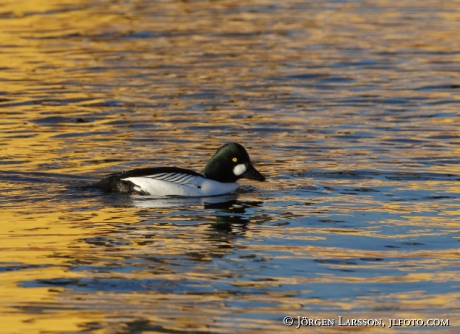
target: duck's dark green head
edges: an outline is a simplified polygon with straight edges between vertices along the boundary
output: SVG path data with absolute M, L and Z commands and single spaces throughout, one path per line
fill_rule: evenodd
M 236 182 L 238 179 L 243 178 L 251 179 L 259 181 L 264 181 L 265 177 L 255 169 L 251 162 L 248 154 L 244 147 L 237 143 L 228 143 L 221 147 L 217 151 L 207 164 L 204 173 L 206 178 L 221 182 Z

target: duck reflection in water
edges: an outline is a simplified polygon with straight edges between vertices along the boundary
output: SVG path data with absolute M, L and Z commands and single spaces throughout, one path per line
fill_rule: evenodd
M 139 196 L 135 195 L 129 196 L 124 196 L 121 194 L 115 194 L 118 200 L 117 207 L 134 207 L 142 209 L 159 209 L 178 208 L 187 209 L 199 208 L 200 212 L 203 209 L 209 211 L 211 214 L 204 217 L 202 213 L 197 215 L 197 220 L 202 220 L 211 221 L 211 227 L 220 231 L 226 231 L 229 233 L 233 233 L 237 231 L 242 232 L 246 229 L 246 225 L 250 222 L 251 218 L 250 209 L 261 205 L 262 201 L 237 201 L 238 194 L 234 194 L 210 197 L 179 197 L 161 198 L 146 196 Z M 111 201 L 114 201 L 112 196 Z

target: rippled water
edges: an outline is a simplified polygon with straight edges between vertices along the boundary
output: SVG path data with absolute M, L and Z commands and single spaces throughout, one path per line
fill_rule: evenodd
M 1 184 L 0 311 L 4 333 L 37 333 L 244 332 L 295 332 L 298 316 L 314 319 L 383 319 L 386 327 L 313 327 L 298 329 L 332 333 L 360 330 L 388 333 L 388 319 L 449 319 L 449 327 L 397 327 L 415 332 L 427 329 L 458 334 L 460 326 L 459 235 L 460 211 L 459 124 L 460 2 L 417 1 L 249 1 L 145 1 L 11 0 L 0 3 L 0 116 L 0 180 Z M 109 173 L 143 166 L 178 166 L 201 171 L 216 148 L 231 140 L 246 146 L 257 168 L 270 179 L 265 184 L 244 181 L 240 193 L 217 198 L 157 200 L 151 198 L 108 194 L 78 188 Z M 296 320 L 291 328 L 282 324 L 285 315 Z

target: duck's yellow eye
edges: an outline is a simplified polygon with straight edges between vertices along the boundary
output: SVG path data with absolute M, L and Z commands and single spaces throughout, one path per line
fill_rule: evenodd
M 236 163 L 238 160 L 235 156 L 232 160 L 232 161 Z

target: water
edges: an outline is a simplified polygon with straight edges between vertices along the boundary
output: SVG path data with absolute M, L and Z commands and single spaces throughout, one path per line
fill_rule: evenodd
M 0 248 L 0 312 L 3 333 L 28 333 L 253 332 L 293 332 L 299 316 L 311 319 L 334 319 L 336 327 L 304 327 L 300 330 L 336 333 L 363 329 L 376 333 L 388 333 L 389 319 L 449 319 L 449 327 L 396 327 L 397 331 L 458 333 L 460 325 L 459 239 L 460 208 L 459 61 L 459 2 L 401 1 L 348 2 L 258 1 L 29 1 L 4 1 L 0 7 L 0 116 L 1 243 Z M 109 173 L 138 167 L 177 166 L 201 171 L 214 151 L 225 142 L 236 141 L 246 146 L 256 167 L 270 179 L 264 183 L 244 181 L 240 193 L 217 198 L 160 200 L 111 194 L 77 188 Z M 385 327 L 337 326 L 339 319 L 382 319 Z M 294 317 L 293 327 L 282 325 L 284 316 Z

